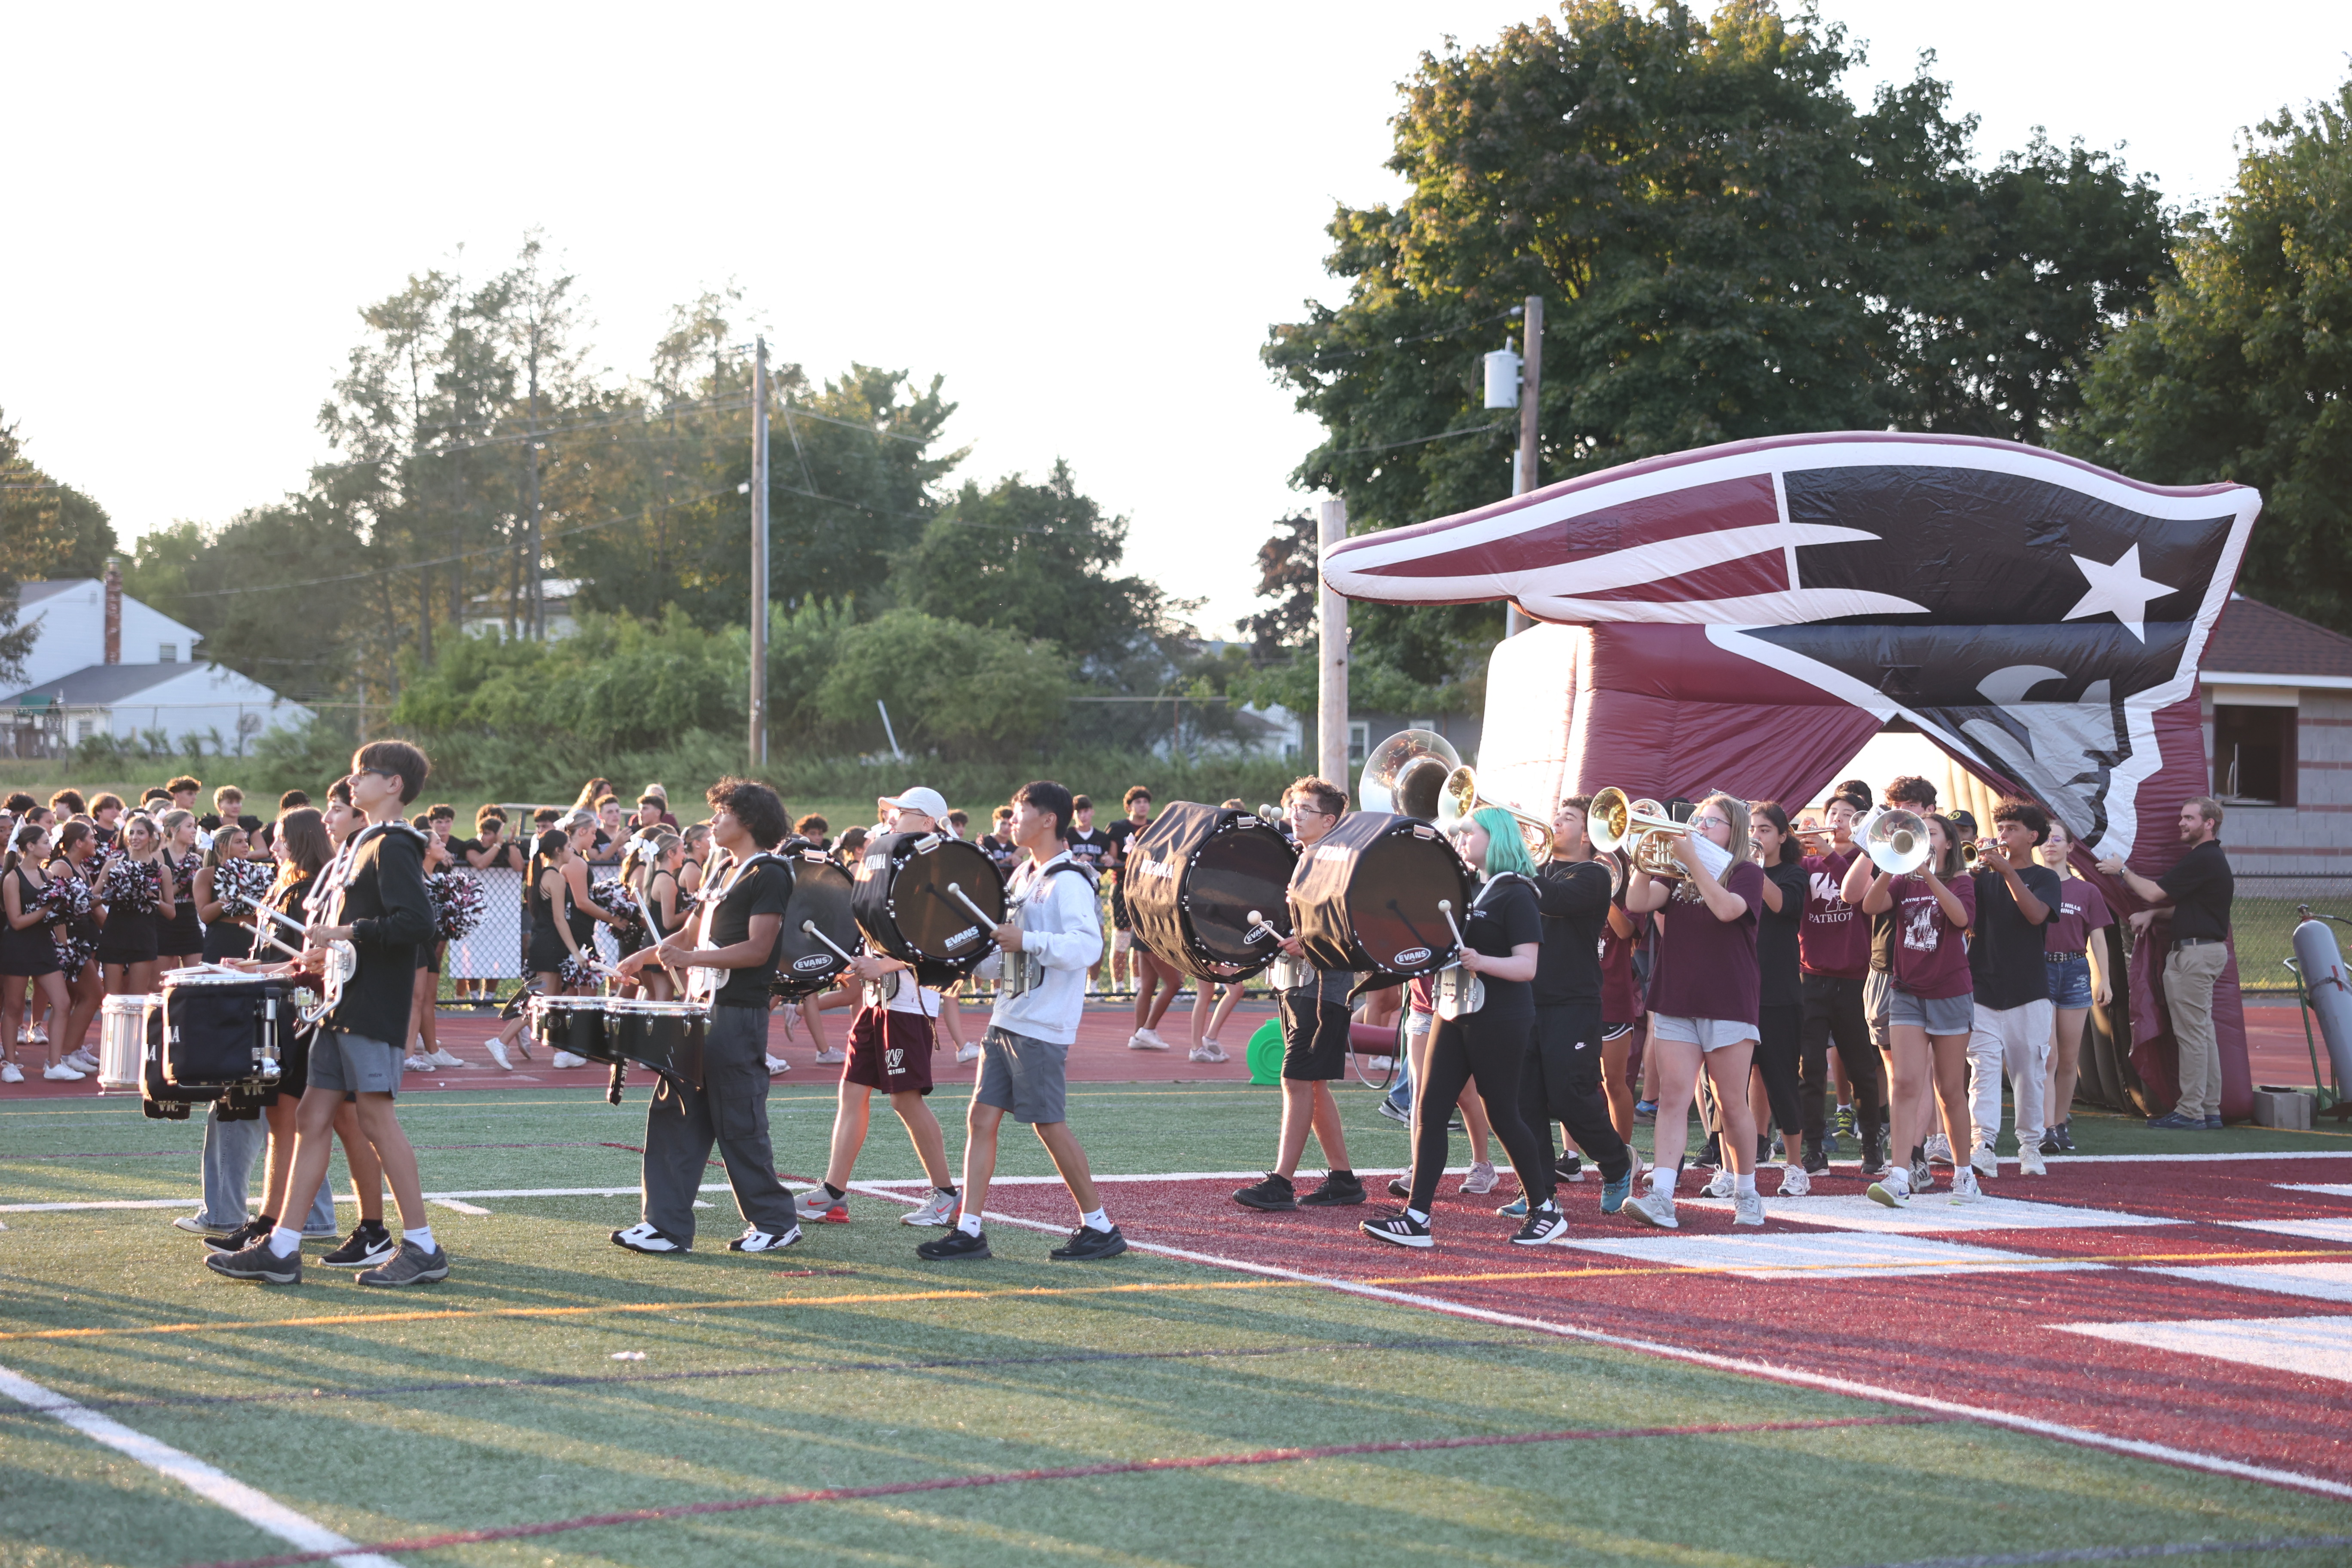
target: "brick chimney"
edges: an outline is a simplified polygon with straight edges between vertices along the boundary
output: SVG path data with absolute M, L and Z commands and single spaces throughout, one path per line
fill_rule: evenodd
M 122 591 L 119 560 L 110 558 L 107 561 L 104 580 L 104 663 L 109 666 L 121 663 Z

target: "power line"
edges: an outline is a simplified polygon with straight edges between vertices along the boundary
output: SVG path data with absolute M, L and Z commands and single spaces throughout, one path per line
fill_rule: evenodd
M 1509 423 L 1498 423 L 1446 431 L 1398 442 L 1332 450 L 1323 455 L 1329 457 L 1365 454 L 1393 450 L 1424 444 L 1462 435 L 1496 432 L 1511 428 Z
M 1399 337 L 1386 342 L 1360 348 L 1321 349 L 1310 351 L 1311 356 L 1318 363 L 1311 364 L 1307 368 L 1319 368 L 1320 360 L 1350 358 L 1385 352 L 1406 345 L 1454 336 L 1517 317 L 1524 308 L 1515 306 L 1491 316 L 1479 319 L 1460 326 L 1412 336 Z

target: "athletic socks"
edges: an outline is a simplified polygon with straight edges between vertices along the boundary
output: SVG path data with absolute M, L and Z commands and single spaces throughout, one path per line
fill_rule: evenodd
M 1661 1166 L 1654 1166 L 1650 1173 L 1650 1181 L 1653 1195 L 1661 1198 L 1671 1198 L 1679 1171 Z
M 821 1182 L 820 1186 L 829 1201 L 835 1202 L 842 1201 L 845 1196 L 845 1190 L 835 1187 L 828 1182 Z
M 976 1237 L 982 1234 L 982 1225 L 979 1215 L 967 1210 L 959 1219 L 958 1227 L 963 1233 Z
M 1103 1208 L 1098 1208 L 1082 1215 L 1081 1219 L 1084 1226 L 1096 1231 L 1107 1233 L 1115 1228 Z
M 415 1245 L 422 1251 L 429 1255 L 436 1250 L 436 1242 L 429 1225 L 425 1226 L 404 1230 L 403 1235 L 405 1241 Z
M 945 1197 L 953 1198 L 959 1196 L 958 1189 L 952 1186 L 935 1187 L 935 1193 Z
M 274 1226 L 268 1236 L 268 1245 L 272 1255 L 280 1258 L 293 1256 L 299 1252 L 301 1239 L 300 1231 L 281 1226 Z
M 1418 1224 L 1425 1226 L 1429 1223 L 1430 1215 L 1425 1212 L 1409 1207 L 1404 1212 L 1407 1217 Z
M 1741 1194 L 1754 1194 L 1757 1191 L 1757 1179 L 1753 1172 L 1735 1174 L 1735 1192 Z

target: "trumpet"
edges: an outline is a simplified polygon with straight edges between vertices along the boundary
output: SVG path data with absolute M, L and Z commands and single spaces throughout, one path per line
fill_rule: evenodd
M 1659 802 L 1648 798 L 1630 799 L 1622 789 L 1612 786 L 1596 793 L 1587 813 L 1587 834 L 1595 847 L 1605 854 L 1628 846 L 1635 868 L 1656 878 L 1679 879 L 1685 873 L 1683 865 L 1673 850 L 1672 839 L 1690 834 L 1690 825 L 1675 821 Z

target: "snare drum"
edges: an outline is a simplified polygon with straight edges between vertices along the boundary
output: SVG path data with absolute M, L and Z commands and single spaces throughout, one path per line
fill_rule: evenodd
M 533 1038 L 550 1048 L 610 1063 L 618 1059 L 610 1049 L 606 1019 L 606 999 L 601 996 L 560 995 L 533 997 L 530 1005 Z
M 110 994 L 105 997 L 101 1005 L 99 1085 L 100 1094 L 111 1091 L 135 1091 L 140 1088 L 146 1042 L 148 1010 L 161 1000 L 156 995 Z
M 614 996 L 604 1000 L 606 1043 L 614 1057 L 662 1072 L 681 1072 L 692 1062 L 698 1062 L 709 1016 L 707 1007 L 695 1003 Z
M 278 1026 L 287 992 L 282 979 L 231 970 L 198 966 L 173 970 L 163 974 L 156 1009 L 161 1017 L 162 1059 L 164 1080 L 178 1087 L 237 1086 L 265 1087 L 278 1076 Z

